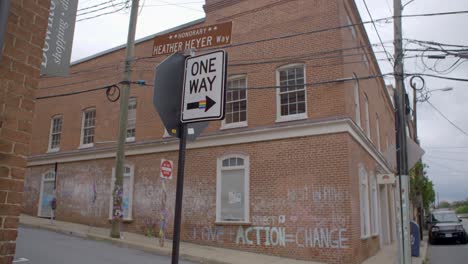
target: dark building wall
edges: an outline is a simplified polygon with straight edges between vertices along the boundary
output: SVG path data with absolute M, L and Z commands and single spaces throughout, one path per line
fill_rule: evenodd
M 0 59 L 0 263 L 11 263 L 15 253 L 15 244 L 23 195 L 23 188 L 26 171 L 26 159 L 29 154 L 31 141 L 32 128 L 35 106 L 35 91 L 38 85 L 40 72 L 39 68 L 41 63 L 45 32 L 47 24 L 49 1 L 43 0 L 12 0 L 8 17 L 8 21 L 3 48 L 3 55 Z

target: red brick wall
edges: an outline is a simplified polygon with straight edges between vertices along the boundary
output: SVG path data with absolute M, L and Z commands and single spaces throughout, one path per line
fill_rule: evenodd
M 187 152 L 182 226 L 183 230 L 182 239 L 186 241 L 300 259 L 323 261 L 329 263 L 341 263 L 350 259 L 356 239 L 353 236 L 351 200 L 356 196 L 349 187 L 350 177 L 349 173 L 348 150 L 349 134 L 335 134 L 333 135 L 307 137 L 202 149 L 192 149 Z M 60 164 L 58 168 L 57 189 L 57 218 L 61 220 L 108 227 L 110 180 L 114 159 L 92 161 Z M 241 153 L 250 157 L 250 217 L 251 225 L 216 225 L 216 174 L 217 158 L 232 153 Z M 158 164 L 161 158 L 172 159 L 177 169 L 177 151 L 147 155 L 129 156 L 126 164 L 135 165 L 133 211 L 134 222 L 123 224 L 126 231 L 143 233 L 144 219 L 150 218 L 157 222 L 161 208 L 161 181 L 158 167 L 150 164 Z M 282 229 L 288 235 L 286 245 L 265 245 L 265 231 L 261 229 L 259 236 L 260 242 L 257 246 L 256 231 L 252 228 L 265 227 Z M 170 213 L 167 229 L 168 237 L 172 234 L 173 212 L 176 180 L 167 181 L 167 209 Z M 53 166 L 39 166 L 32 168 L 26 184 L 26 188 L 38 187 L 43 173 L 53 170 Z M 319 247 L 319 242 L 306 242 L 306 235 L 312 239 L 316 228 L 318 232 L 331 232 L 332 241 Z M 39 193 L 35 189 L 25 203 L 25 212 L 36 216 Z M 240 226 L 245 237 L 253 241 L 253 245 L 247 245 L 242 238 L 236 243 Z M 96 184 L 97 198 L 93 203 L 93 184 Z M 341 247 L 339 241 L 341 229 Z M 246 231 L 250 226 L 253 231 Z
M 42 53 L 42 47 L 47 25 L 48 9 L 49 1 L 13 0 L 11 4 L 6 35 L 3 50 L 3 56 L 0 60 L 0 263 L 11 263 L 15 253 L 15 244 L 23 194 L 23 187 L 26 170 L 26 158 L 29 154 L 35 103 L 34 96 L 38 83 Z

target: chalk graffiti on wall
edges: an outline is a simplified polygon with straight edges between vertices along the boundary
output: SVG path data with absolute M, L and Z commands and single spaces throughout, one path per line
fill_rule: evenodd
M 270 247 L 279 247 L 294 246 L 300 248 L 326 248 L 345 249 L 349 248 L 347 233 L 347 229 L 343 227 L 320 227 L 322 226 L 290 228 L 275 226 L 254 226 L 246 227 L 240 226 L 236 229 L 222 226 L 195 226 L 193 229 L 193 239 L 197 241 L 215 242 L 217 243 L 232 242 L 238 245 L 254 245 Z

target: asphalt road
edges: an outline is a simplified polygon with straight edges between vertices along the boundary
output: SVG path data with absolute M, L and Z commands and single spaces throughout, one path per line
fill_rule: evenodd
M 105 242 L 101 242 L 74 237 L 43 230 L 28 228 L 20 228 L 17 242 L 17 246 L 14 264 L 81 264 L 85 263 L 94 264 L 126 264 L 130 263 L 141 264 L 167 264 L 171 263 L 170 257 L 155 255 L 141 251 L 118 246 Z M 191 262 L 180 261 L 181 264 L 191 264 Z
M 428 251 L 429 264 L 464 264 L 468 263 L 468 244 L 464 245 L 453 242 L 454 243 L 439 243 L 435 245 L 430 245 Z M 463 219 L 463 225 L 468 232 L 468 218 Z

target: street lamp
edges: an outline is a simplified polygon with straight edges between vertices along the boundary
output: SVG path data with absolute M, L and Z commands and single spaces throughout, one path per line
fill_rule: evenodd
M 429 90 L 426 92 L 431 93 L 435 91 L 445 91 L 443 92 L 450 91 L 451 91 L 455 88 L 451 87 L 448 87 L 444 88 Z

